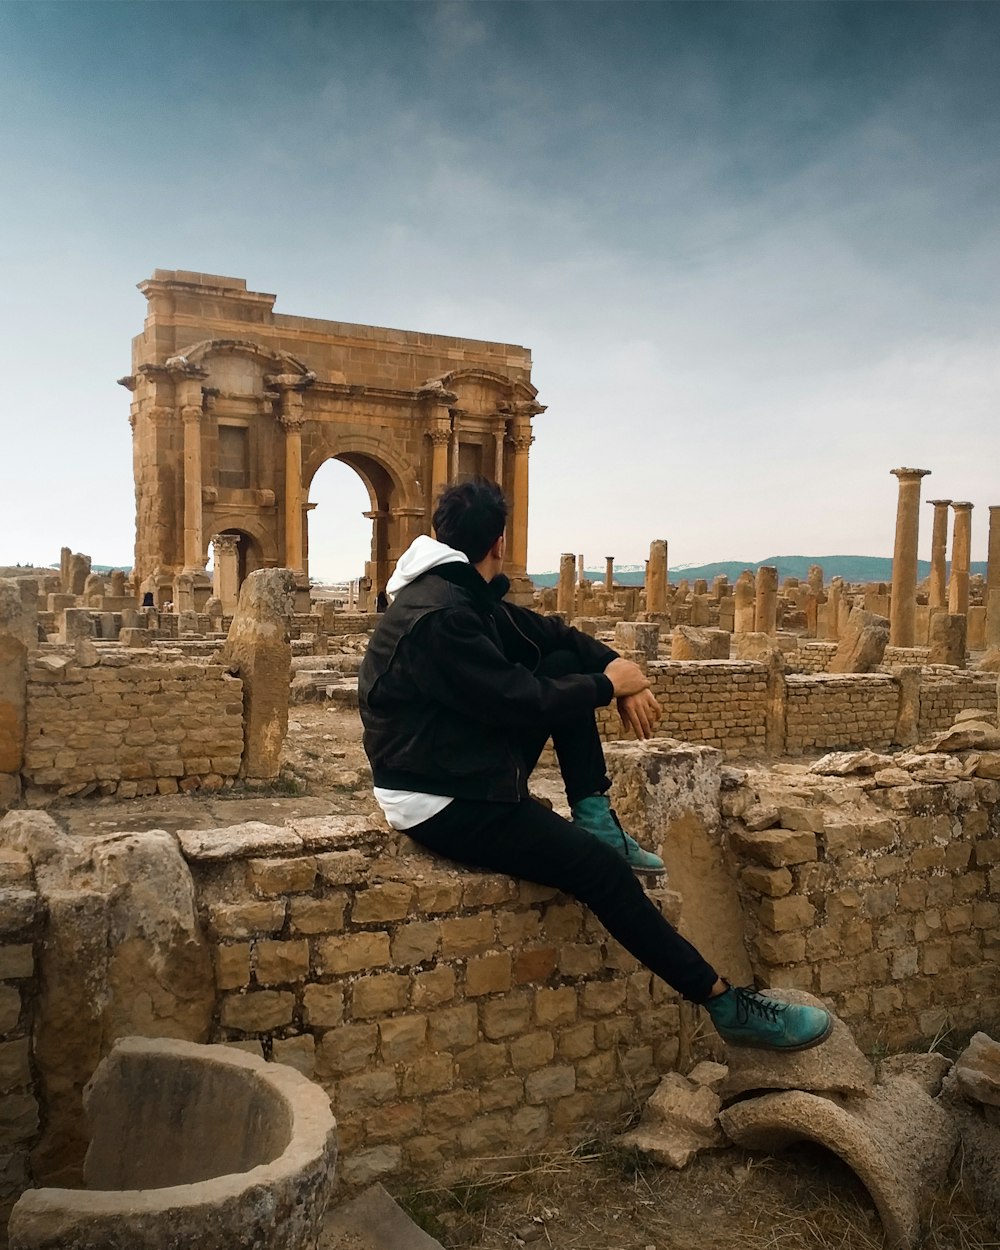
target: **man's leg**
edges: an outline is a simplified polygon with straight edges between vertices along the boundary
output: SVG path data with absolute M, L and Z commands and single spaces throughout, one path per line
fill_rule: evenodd
M 706 1002 L 718 977 L 699 952 L 668 923 L 650 900 L 622 856 L 602 842 L 530 798 L 515 805 L 456 800 L 436 816 L 406 831 L 413 839 L 434 852 L 463 863 L 557 888 L 581 901 L 596 914 L 610 934 L 649 969 L 693 1002 Z
M 617 852 L 530 798 L 514 805 L 455 800 L 437 815 L 407 831 L 412 838 L 429 849 L 456 861 L 558 888 L 588 906 L 614 938 L 651 971 L 689 1000 L 705 1005 L 723 1039 L 735 1044 L 787 1050 L 805 1049 L 822 1041 L 832 1029 L 832 1018 L 821 1008 L 781 1002 L 753 990 L 726 988 L 701 954 L 666 921 Z
M 605 795 L 612 785 L 606 771 L 603 748 L 593 712 L 546 726 L 541 726 L 522 735 L 521 748 L 529 775 L 535 766 L 547 739 L 551 736 L 574 822 L 621 854 L 634 871 L 657 873 L 664 870 L 663 859 L 642 847 L 622 829 Z M 579 658 L 568 649 L 549 653 L 541 662 L 537 671 L 539 676 L 557 678 L 581 672 Z

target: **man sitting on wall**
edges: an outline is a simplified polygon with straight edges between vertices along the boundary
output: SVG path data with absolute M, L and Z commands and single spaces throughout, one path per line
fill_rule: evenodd
M 658 872 L 664 863 L 623 832 L 606 795 L 610 788 L 594 710 L 616 698 L 623 723 L 639 738 L 650 738 L 661 713 L 643 670 L 594 639 L 552 617 L 502 602 L 509 585 L 502 572 L 508 505 L 496 484 L 480 479 L 444 489 L 432 519 L 437 540 L 419 536 L 400 559 L 387 587 L 392 600 L 376 626 L 358 677 L 365 750 L 372 765 L 376 796 L 390 824 L 433 852 L 459 862 L 557 888 L 587 905 L 625 948 L 684 997 L 705 1006 L 718 1032 L 729 1043 L 788 1050 L 805 1049 L 824 1040 L 833 1026 L 829 1013 L 816 1007 L 787 1004 L 755 990 L 730 986 L 662 916 L 632 872 Z M 527 779 L 551 736 L 572 812 L 568 821 L 528 795 Z

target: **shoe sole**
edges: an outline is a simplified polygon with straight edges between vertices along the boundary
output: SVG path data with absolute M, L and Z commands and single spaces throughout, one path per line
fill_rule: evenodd
M 635 873 L 639 873 L 651 875 L 660 875 L 665 874 L 667 870 L 665 865 L 657 868 L 628 864 Z
M 788 1053 L 794 1053 L 804 1051 L 818 1046 L 828 1038 L 833 1028 L 833 1019 L 831 1015 L 826 1029 L 823 1033 L 810 1041 L 793 1046 L 785 1046 L 769 1044 L 765 1042 L 752 1042 L 740 1040 L 733 1040 L 721 1037 L 725 1044 L 750 1049 L 762 1049 L 775 1052 Z

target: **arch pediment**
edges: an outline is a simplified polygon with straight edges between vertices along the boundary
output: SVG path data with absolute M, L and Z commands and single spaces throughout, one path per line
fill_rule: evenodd
M 454 369 L 424 383 L 425 388 L 440 384 L 445 390 L 460 390 L 463 382 L 468 386 L 478 386 L 496 391 L 507 400 L 515 399 L 534 400 L 538 394 L 537 389 L 530 384 L 487 369 L 475 367 Z
M 273 350 L 251 340 L 227 339 L 207 339 L 191 345 L 166 362 L 167 367 L 176 364 L 204 365 L 206 358 L 229 355 L 243 356 L 260 362 L 266 372 L 286 372 L 306 376 L 312 372 L 305 363 L 290 353 Z

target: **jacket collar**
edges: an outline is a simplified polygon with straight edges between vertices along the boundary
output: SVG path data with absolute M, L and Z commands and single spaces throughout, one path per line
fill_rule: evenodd
M 450 563 L 435 567 L 421 576 L 427 577 L 436 576 L 467 591 L 479 611 L 490 616 L 510 589 L 510 580 L 503 574 L 498 574 L 488 584 L 471 564 Z

